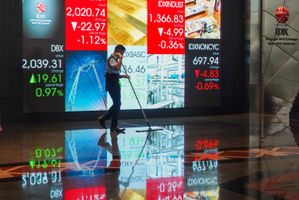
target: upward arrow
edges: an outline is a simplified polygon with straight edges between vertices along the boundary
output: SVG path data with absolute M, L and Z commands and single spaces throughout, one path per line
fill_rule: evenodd
M 29 81 L 30 84 L 35 84 L 36 82 L 36 80 L 34 75 L 33 73 L 30 79 L 30 83 Z
M 29 163 L 32 169 L 33 169 L 35 165 L 35 161 L 31 160 L 33 161 L 29 161 Z

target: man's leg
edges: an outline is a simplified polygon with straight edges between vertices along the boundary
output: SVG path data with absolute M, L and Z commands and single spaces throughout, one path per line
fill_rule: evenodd
M 104 117 L 103 115 L 104 120 L 109 120 L 110 119 L 115 108 L 114 109 L 115 105 L 113 104 L 109 109 L 104 115 Z M 110 95 L 110 92 L 109 93 Z
M 105 114 L 99 117 L 98 116 L 98 120 L 99 124 L 103 127 L 102 128 L 106 129 L 105 122 L 105 120 L 109 120 L 111 117 L 115 109 L 115 105 L 113 102 L 113 105 L 108 109 L 110 110 L 107 110 Z M 108 92 L 112 99 L 113 101 L 113 97 L 112 97 L 114 93 L 112 90 L 108 90 Z
M 113 129 L 117 128 L 118 124 L 119 115 L 121 103 L 120 98 L 121 98 L 120 91 L 120 87 L 116 87 L 110 94 L 113 102 L 113 106 L 114 106 L 111 113 L 112 115 L 111 129 Z

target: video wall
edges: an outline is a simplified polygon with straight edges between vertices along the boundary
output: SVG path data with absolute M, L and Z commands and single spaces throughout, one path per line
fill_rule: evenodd
M 176 108 L 205 107 L 221 106 L 221 74 L 222 70 L 221 61 L 221 0 L 134 0 L 23 0 L 23 58 L 21 67 L 23 72 L 23 109 L 24 113 L 51 112 L 97 111 L 107 110 L 113 102 L 105 89 L 105 76 L 106 60 L 113 52 L 116 45 L 121 44 L 126 47 L 121 71 L 130 75 L 132 84 L 143 107 L 147 109 Z M 127 79 L 120 79 L 122 110 L 139 109 L 138 105 L 131 87 Z
M 142 130 L 147 127 L 128 128 L 125 134 L 110 134 L 104 129 L 61 130 L 58 138 L 51 137 L 46 142 L 41 139 L 53 132 L 46 131 L 37 136 L 36 131 L 29 130 L 26 135 L 38 137 L 42 142 L 34 143 L 30 137 L 25 137 L 23 141 L 23 157 L 28 162 L 19 168 L 17 173 L 12 169 L 6 174 L 2 174 L 2 178 L 15 179 L 19 176 L 23 180 L 15 183 L 21 185 L 22 190 L 16 190 L 16 195 L 22 195 L 23 199 L 30 199 L 34 196 L 40 195 L 38 199 L 73 200 L 124 199 L 164 200 L 168 199 L 185 200 L 205 199 L 212 200 L 219 200 L 220 191 L 218 170 L 221 163 L 223 152 L 219 152 L 220 142 L 218 138 L 222 128 L 215 129 L 214 134 L 206 133 L 201 134 L 196 137 L 189 137 L 190 126 L 171 126 L 167 125 L 160 132 L 153 132 L 150 136 L 145 132 L 136 133 L 137 130 Z

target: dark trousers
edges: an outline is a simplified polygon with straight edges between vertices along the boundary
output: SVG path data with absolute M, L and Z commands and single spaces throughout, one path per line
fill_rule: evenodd
M 117 128 L 118 124 L 119 115 L 120 111 L 121 101 L 120 87 L 118 84 L 117 86 L 107 90 L 112 99 L 113 103 L 113 104 L 109 109 L 104 115 L 104 119 L 107 120 L 109 120 L 112 116 L 111 127 L 112 128 Z

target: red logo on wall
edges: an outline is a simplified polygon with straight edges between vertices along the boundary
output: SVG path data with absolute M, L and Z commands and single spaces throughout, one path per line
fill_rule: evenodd
M 36 6 L 36 10 L 40 13 L 42 13 L 46 11 L 46 7 L 45 4 L 41 3 L 38 3 Z
M 276 16 L 276 18 L 277 22 L 281 23 L 285 23 L 288 19 L 289 17 L 289 13 L 287 8 L 283 6 L 282 6 L 278 8 L 277 8 L 275 16 Z

